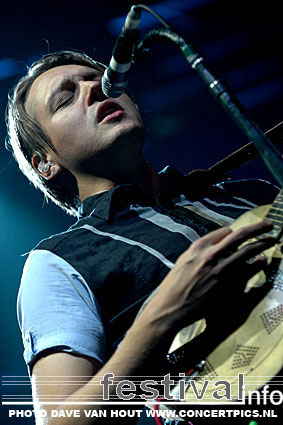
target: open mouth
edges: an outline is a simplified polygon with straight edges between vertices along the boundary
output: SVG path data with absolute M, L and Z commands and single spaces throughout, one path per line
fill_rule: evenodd
M 107 121 L 113 119 L 118 118 L 124 114 L 124 110 L 118 103 L 114 102 L 111 100 L 105 100 L 98 106 L 97 113 L 97 122 L 100 123 L 103 121 Z

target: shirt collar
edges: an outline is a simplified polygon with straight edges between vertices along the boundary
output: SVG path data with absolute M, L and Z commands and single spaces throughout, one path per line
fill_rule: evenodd
M 119 185 L 108 191 L 91 196 L 85 199 L 78 210 L 79 219 L 85 217 L 93 215 L 107 221 L 111 220 L 117 212 L 123 208 L 123 206 L 128 205 L 135 202 L 145 204 L 153 204 L 154 200 L 152 199 L 135 185 L 128 184 L 126 185 Z M 169 200 L 177 196 L 185 191 L 186 181 L 185 177 L 177 171 L 169 167 L 166 167 L 159 173 L 161 177 L 161 193 L 159 199 Z

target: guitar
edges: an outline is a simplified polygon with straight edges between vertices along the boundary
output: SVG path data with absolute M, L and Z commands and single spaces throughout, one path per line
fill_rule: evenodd
M 233 223 L 231 228 L 235 230 L 245 225 L 256 223 L 265 218 L 273 222 L 272 236 L 279 236 L 279 243 L 264 252 L 269 264 L 269 271 L 268 276 L 262 271 L 249 280 L 246 286 L 246 292 L 253 288 L 262 286 L 268 280 L 271 288 L 267 294 L 252 311 L 246 321 L 234 332 L 211 352 L 206 359 L 204 368 L 195 381 L 198 391 L 201 392 L 204 380 L 209 380 L 209 385 L 201 402 L 216 402 L 211 393 L 216 390 L 214 383 L 222 379 L 228 380 L 232 387 L 231 399 L 237 399 L 238 390 L 237 386 L 239 373 L 244 374 L 246 392 L 260 389 L 273 377 L 279 372 L 283 365 L 283 256 L 282 252 L 283 244 L 282 230 L 283 220 L 283 188 L 272 204 L 258 207 L 244 214 Z M 176 336 L 170 348 L 170 352 L 174 351 L 190 341 L 203 332 L 206 326 L 204 318 L 203 319 L 181 330 Z M 197 401 L 189 386 L 186 395 L 186 401 Z
M 283 222 L 283 187 L 272 205 L 266 205 L 255 208 L 240 216 L 230 227 L 234 230 L 249 224 L 255 224 L 265 218 L 273 223 L 273 229 L 269 234 L 278 238 L 279 243 L 264 252 L 268 263 L 268 277 L 263 270 L 258 273 L 246 283 L 246 293 L 252 288 L 260 287 L 268 282 L 271 288 L 268 292 L 250 313 L 246 321 L 207 356 L 203 370 L 193 378 L 195 382 L 194 388 L 186 386 L 185 402 L 218 402 L 212 395 L 216 388 L 215 383 L 220 380 L 224 380 L 230 383 L 232 400 L 238 400 L 238 374 L 243 374 L 245 382 L 245 395 L 250 391 L 258 390 L 278 374 L 283 365 L 283 234 L 282 230 Z M 201 335 L 207 326 L 204 318 L 178 331 L 172 343 L 169 351 L 170 355 L 182 351 L 182 347 L 189 347 L 184 352 L 189 351 L 190 346 L 189 342 Z M 210 383 L 205 388 L 204 397 L 200 400 L 196 399 L 195 392 L 202 393 L 205 380 Z M 158 290 L 157 287 L 148 297 L 141 308 L 140 313 Z M 182 372 L 191 368 L 191 364 L 186 365 L 186 359 L 181 360 Z M 178 407 L 173 403 L 172 408 L 178 411 Z M 171 406 L 164 405 L 165 410 Z M 152 408 L 152 404 L 148 404 L 148 408 Z

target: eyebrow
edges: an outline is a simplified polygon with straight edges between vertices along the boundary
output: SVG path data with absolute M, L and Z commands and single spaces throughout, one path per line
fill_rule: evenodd
M 61 80 L 57 86 L 53 89 L 51 93 L 48 97 L 46 103 L 48 107 L 49 113 L 53 113 L 53 106 L 54 100 L 60 91 L 62 91 L 70 81 L 74 81 L 74 77 L 84 79 L 96 77 L 97 76 L 98 77 L 103 74 L 100 70 L 96 69 L 93 68 L 86 71 L 87 72 L 82 72 L 78 74 L 66 74 Z

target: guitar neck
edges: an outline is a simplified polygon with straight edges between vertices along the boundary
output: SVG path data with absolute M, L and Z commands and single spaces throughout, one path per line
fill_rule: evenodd
M 275 199 L 265 218 L 272 222 L 274 226 L 274 227 L 271 233 L 274 236 L 281 237 L 282 240 L 283 215 L 283 187 Z

